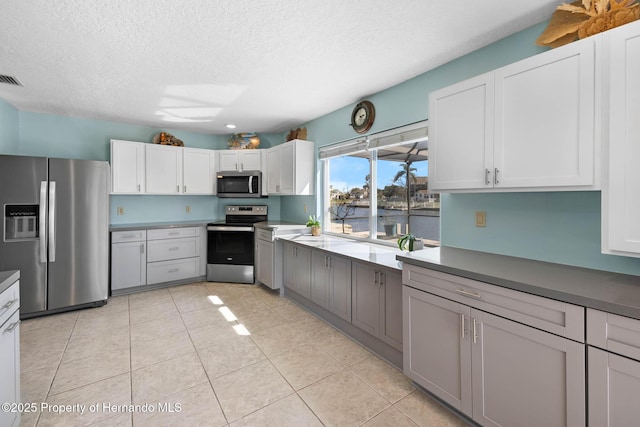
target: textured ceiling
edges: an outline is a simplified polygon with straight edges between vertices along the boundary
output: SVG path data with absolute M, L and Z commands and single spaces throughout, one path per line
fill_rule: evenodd
M 22 111 L 40 112 L 99 119 L 217 134 L 231 134 L 224 124 L 237 123 L 236 131 L 281 132 L 355 102 L 550 17 L 559 0 L 394 0 L 282 0 L 278 1 L 240 0 L 1 0 L 0 5 L 0 73 L 18 78 L 24 87 L 0 84 L 0 97 Z

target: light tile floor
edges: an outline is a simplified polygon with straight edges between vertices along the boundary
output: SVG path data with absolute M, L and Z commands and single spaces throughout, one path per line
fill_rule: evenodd
M 21 327 L 22 403 L 35 403 L 40 411 L 22 414 L 22 426 L 296 426 L 461 426 L 467 424 L 420 391 L 399 371 L 290 300 L 259 286 L 204 282 L 111 298 L 106 306 L 23 321 Z

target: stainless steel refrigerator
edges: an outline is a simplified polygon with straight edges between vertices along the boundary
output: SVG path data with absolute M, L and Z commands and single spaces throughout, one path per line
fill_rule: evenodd
M 106 303 L 108 292 L 109 167 L 108 162 L 35 157 L 0 155 L 0 204 L 4 221 L 0 246 L 0 270 L 20 270 L 20 299 L 21 319 L 88 306 L 97 306 Z

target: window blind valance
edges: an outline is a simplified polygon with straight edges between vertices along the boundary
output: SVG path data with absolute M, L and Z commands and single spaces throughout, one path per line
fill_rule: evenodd
M 427 120 L 408 125 L 348 140 L 338 143 L 319 148 L 319 155 L 320 159 L 326 159 L 360 152 L 368 150 L 415 142 L 426 141 L 428 138 L 428 131 Z

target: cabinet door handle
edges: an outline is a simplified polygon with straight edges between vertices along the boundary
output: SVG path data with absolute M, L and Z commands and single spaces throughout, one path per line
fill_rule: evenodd
M 491 172 L 488 168 L 486 169 L 485 170 L 485 183 L 486 185 L 490 185 L 490 176 Z
M 9 301 L 2 306 L 2 310 L 7 310 L 15 304 L 18 300 L 19 299 L 14 299 L 10 301 Z
M 481 299 L 482 297 L 481 295 L 477 293 L 472 291 L 468 291 L 464 289 L 456 289 L 456 292 L 462 295 L 472 297 L 477 299 Z
M 385 282 L 385 276 L 383 272 L 379 272 L 379 285 L 380 287 L 384 286 Z
M 141 186 L 139 183 L 137 186 L 137 191 L 140 192 L 141 190 Z
M 239 170 L 238 167 L 238 163 L 235 164 L 235 169 L 238 170 Z
M 374 271 L 374 283 L 377 287 L 379 281 L 378 279 L 379 275 L 378 277 L 379 272 L 378 271 Z
M 495 184 L 499 184 L 499 172 L 500 172 L 498 168 L 495 168 L 494 177 L 494 182 Z
M 179 271 L 179 268 L 174 268 L 167 271 L 170 273 L 174 273 Z
M 174 251 L 179 250 L 179 247 L 172 247 L 168 249 L 170 251 Z
M 176 192 L 180 193 L 178 192 L 180 192 L 179 185 L 177 185 L 176 188 Z
M 187 192 L 187 188 L 185 184 L 183 187 L 183 192 L 186 193 Z
M 13 323 L 3 331 L 3 335 L 5 333 L 10 333 L 18 326 L 19 322 L 20 321 L 17 321 Z
M 465 316 L 462 312 L 461 314 L 461 338 L 464 339 L 465 337 Z
M 477 330 L 477 322 L 475 318 L 473 320 L 473 342 L 474 344 L 477 343 L 477 337 L 478 339 Z
M 131 238 L 135 238 L 137 236 L 134 234 L 126 234 L 128 235 L 123 235 L 122 237 L 127 239 Z
M 142 254 L 146 253 L 143 251 L 145 251 L 144 247 L 146 246 L 143 244 L 141 244 L 140 247 L 140 253 Z

